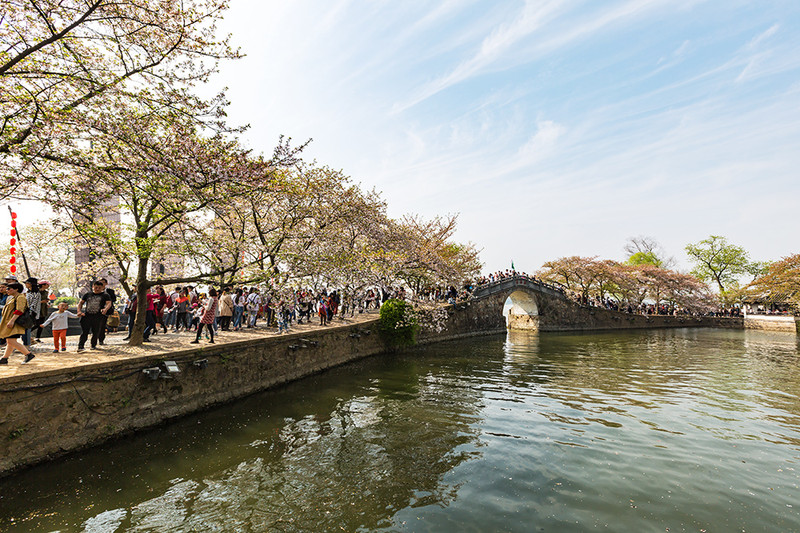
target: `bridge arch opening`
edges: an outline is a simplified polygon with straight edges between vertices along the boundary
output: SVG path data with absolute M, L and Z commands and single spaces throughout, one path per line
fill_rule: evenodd
M 527 291 L 519 290 L 514 290 L 507 298 L 504 304 L 503 312 L 506 322 L 507 329 L 518 330 L 538 330 L 539 326 L 539 315 L 538 304 L 535 296 Z

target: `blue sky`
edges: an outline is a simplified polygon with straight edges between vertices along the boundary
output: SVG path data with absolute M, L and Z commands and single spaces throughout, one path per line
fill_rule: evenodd
M 593 255 L 622 259 L 625 240 L 634 235 L 653 236 L 688 269 L 683 246 L 717 233 L 749 250 L 754 259 L 774 259 L 800 251 L 797 217 L 800 197 L 800 2 L 643 0 L 631 1 L 318 1 L 266 2 L 261 6 L 234 0 L 224 26 L 248 57 L 222 67 L 234 122 L 251 124 L 246 143 L 267 153 L 281 132 L 298 140 L 314 138 L 306 156 L 343 171 L 365 187 L 383 191 L 392 215 L 460 213 L 459 240 L 477 243 L 488 271 L 507 267 L 513 259 L 518 269 L 534 271 L 546 260 L 566 255 Z
M 533 271 L 548 259 L 574 254 L 623 259 L 622 247 L 629 236 L 652 235 L 687 269 L 684 245 L 718 233 L 749 250 L 754 259 L 774 259 L 800 251 L 797 216 L 800 201 L 800 2 L 762 2 L 654 0 L 622 1 L 303 1 L 266 3 L 257 9 L 248 2 L 233 2 L 224 26 L 248 57 L 222 67 L 234 122 L 252 124 L 245 137 L 251 147 L 268 152 L 279 134 L 314 140 L 306 156 L 342 170 L 365 187 L 383 191 L 392 215 L 460 213 L 459 240 L 476 242 L 488 270 L 508 267 L 512 258 L 519 269 Z

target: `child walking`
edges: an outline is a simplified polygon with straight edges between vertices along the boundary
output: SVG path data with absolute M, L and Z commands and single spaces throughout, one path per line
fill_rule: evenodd
M 61 351 L 66 351 L 66 334 L 68 327 L 68 318 L 77 318 L 79 316 L 69 311 L 67 302 L 60 302 L 56 310 L 44 321 L 40 327 L 43 328 L 52 322 L 52 330 L 54 346 L 53 354 Z

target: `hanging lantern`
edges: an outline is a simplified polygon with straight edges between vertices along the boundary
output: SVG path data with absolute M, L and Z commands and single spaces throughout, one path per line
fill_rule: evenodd
M 16 261 L 16 257 L 12 255 L 10 258 L 10 263 L 13 265 Z
M 16 253 L 16 248 L 12 246 L 10 249 L 10 254 L 13 255 Z
M 16 244 L 16 239 L 12 237 L 10 240 L 10 245 L 13 246 Z
M 16 230 L 12 228 L 10 231 L 12 232 L 10 233 L 12 237 L 15 237 L 16 235 Z
M 12 220 L 17 218 L 17 214 L 16 213 L 12 211 L 11 214 L 11 216 Z
M 12 274 L 16 273 L 16 267 L 15 265 L 11 265 L 10 270 L 10 271 Z
M 14 228 L 16 227 L 16 220 L 14 220 L 12 219 L 11 223 L 11 227 Z

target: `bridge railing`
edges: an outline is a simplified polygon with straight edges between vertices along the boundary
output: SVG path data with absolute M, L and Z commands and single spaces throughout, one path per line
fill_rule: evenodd
M 532 286 L 542 291 L 565 298 L 567 297 L 566 292 L 563 288 L 543 281 L 532 276 L 517 274 L 512 276 L 506 277 L 486 283 L 476 285 L 471 294 L 471 297 L 482 297 L 494 293 L 496 289 L 510 285 Z

